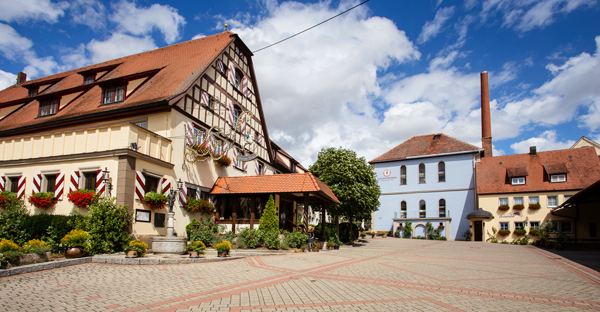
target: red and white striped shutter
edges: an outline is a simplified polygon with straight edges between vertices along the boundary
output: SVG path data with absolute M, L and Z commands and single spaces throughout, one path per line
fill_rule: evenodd
M 233 129 L 235 126 L 234 121 L 235 111 L 235 107 L 231 99 L 228 99 L 228 110 L 229 108 L 228 117 L 228 122 Z
M 262 145 L 262 136 L 259 132 L 257 135 L 257 143 L 260 145 Z
M 242 162 L 242 168 L 245 172 L 246 170 L 247 172 L 248 162 Z
M 25 194 L 26 178 L 24 175 L 20 176 L 18 180 L 18 184 L 17 197 L 19 200 L 24 199 Z
M 105 188 L 104 174 L 101 169 L 97 170 L 96 181 L 96 194 L 99 196 L 103 195 Z
M 242 134 L 245 133 L 246 129 L 246 122 L 247 118 L 245 117 L 244 117 L 241 127 L 240 131 L 241 131 Z
M 264 164 L 263 169 L 261 175 L 265 175 L 267 171 L 267 166 L 265 165 Z
M 185 183 L 183 183 L 179 193 L 179 197 L 180 203 L 183 207 L 186 203 L 187 199 L 187 187 Z
M 55 189 L 55 196 L 58 200 L 62 200 L 63 195 L 64 191 L 64 186 L 65 174 L 63 173 L 58 173 L 56 174 Z
M 261 175 L 260 165 L 260 161 L 259 160 L 255 160 L 255 174 L 257 175 Z
M 194 130 L 195 128 L 193 123 L 191 122 L 186 122 L 188 123 L 184 124 L 185 128 L 186 140 L 187 144 L 192 145 L 194 144 Z
M 163 178 L 161 182 L 161 193 L 164 195 L 168 195 L 168 193 L 171 187 L 171 180 L 166 178 Z
M 222 60 L 219 59 L 217 62 L 217 66 L 218 70 L 222 73 L 225 73 L 224 65 L 222 61 Z
M 238 167 L 238 158 L 237 160 L 238 153 L 238 149 L 234 147 L 232 150 L 233 152 L 233 157 L 232 161 L 235 167 Z
M 144 174 L 140 171 L 136 171 L 136 184 L 135 195 L 135 199 L 142 200 L 145 194 L 145 178 Z
M 210 100 L 208 93 L 203 91 L 201 94 L 201 104 L 203 104 L 209 106 Z
M 33 183 L 32 194 L 40 193 L 41 191 L 42 179 L 42 175 L 40 174 L 34 174 L 33 177 Z
M 5 176 L 0 176 L 0 191 L 4 191 L 6 187 L 6 180 L 7 180 Z
M 235 67 L 232 60 L 230 60 L 229 63 L 229 74 L 228 79 L 229 77 L 229 81 L 234 87 L 235 85 Z
M 240 86 L 241 90 L 241 92 L 245 95 L 246 95 L 246 91 L 248 88 L 248 79 L 244 76 L 242 79 Z
M 71 172 L 70 183 L 70 192 L 74 192 L 75 191 L 79 188 L 80 172 L 78 171 L 73 171 Z

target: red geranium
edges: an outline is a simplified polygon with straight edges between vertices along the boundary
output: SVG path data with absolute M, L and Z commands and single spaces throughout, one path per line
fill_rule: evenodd
M 86 208 L 88 207 L 98 199 L 96 194 L 94 190 L 92 190 L 78 189 L 67 194 L 68 200 L 74 204 L 79 207 Z
M 38 208 L 47 208 L 53 205 L 57 202 L 57 200 L 53 192 L 39 192 L 41 193 L 32 194 L 28 199 L 31 204 Z
M 162 194 L 153 192 L 147 192 L 142 200 L 143 203 L 149 206 L 150 209 L 155 210 L 161 209 L 164 207 L 168 200 L 166 196 Z
M 201 199 L 197 199 L 190 197 L 186 198 L 186 203 L 184 207 L 187 211 L 198 212 L 210 214 L 216 212 L 216 209 L 213 204 L 212 204 L 207 200 Z

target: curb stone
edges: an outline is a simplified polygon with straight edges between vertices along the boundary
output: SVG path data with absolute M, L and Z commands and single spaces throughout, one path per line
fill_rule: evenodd
M 5 277 L 18 275 L 22 274 L 29 273 L 58 268 L 88 263 L 92 262 L 92 257 L 83 257 L 81 258 L 69 259 L 58 261 L 53 261 L 41 263 L 20 266 L 3 270 L 0 270 L 0 277 Z

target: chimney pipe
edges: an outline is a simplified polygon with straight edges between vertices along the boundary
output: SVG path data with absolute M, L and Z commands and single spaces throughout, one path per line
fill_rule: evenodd
M 484 71 L 480 74 L 481 84 L 481 112 L 482 134 L 482 146 L 484 150 L 483 157 L 492 157 L 492 147 L 491 124 L 489 98 L 488 71 Z
M 17 82 L 16 86 L 18 86 L 22 84 L 26 81 L 27 76 L 26 73 L 22 72 L 18 72 L 17 78 Z
M 537 156 L 536 147 L 537 146 L 531 146 L 530 149 L 530 155 L 533 156 Z

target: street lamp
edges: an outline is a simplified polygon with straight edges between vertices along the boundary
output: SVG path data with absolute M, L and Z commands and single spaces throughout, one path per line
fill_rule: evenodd
M 167 236 L 175 236 L 174 233 L 174 216 L 173 207 L 178 193 L 182 187 L 183 183 L 180 178 L 177 182 L 177 188 L 175 189 L 172 188 L 168 196 L 168 202 L 169 208 L 168 217 L 167 232 Z
M 109 178 L 108 176 L 109 172 L 107 169 L 107 167 L 104 167 L 106 168 L 102 171 L 103 175 L 103 181 L 108 191 L 108 195 L 110 198 L 112 189 L 112 184 L 110 183 Z M 105 194 L 104 196 L 106 196 Z

